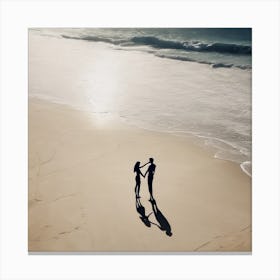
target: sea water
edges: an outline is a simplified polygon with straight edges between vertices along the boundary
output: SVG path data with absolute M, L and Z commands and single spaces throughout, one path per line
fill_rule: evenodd
M 69 92 L 68 97 L 59 97 L 51 92 L 52 82 L 37 83 L 37 88 L 42 88 L 43 83 L 44 91 L 40 90 L 41 98 L 43 93 L 44 97 L 56 97 L 57 101 L 68 103 L 66 99 L 70 99 L 77 104 L 84 99 L 84 104 L 92 104 L 87 109 L 102 116 L 109 114 L 116 114 L 123 120 L 131 124 L 148 129 L 180 135 L 194 135 L 215 151 L 215 157 L 239 163 L 243 171 L 250 175 L 251 169 L 251 29 L 229 28 L 212 28 L 132 29 L 101 29 L 31 29 L 32 34 L 50 37 L 49 40 L 59 40 L 65 46 L 72 44 L 68 56 L 55 58 L 70 61 L 67 69 L 63 69 L 65 76 L 60 78 L 64 80 L 64 92 Z M 67 74 L 77 72 L 76 81 L 68 84 L 72 86 L 67 88 Z

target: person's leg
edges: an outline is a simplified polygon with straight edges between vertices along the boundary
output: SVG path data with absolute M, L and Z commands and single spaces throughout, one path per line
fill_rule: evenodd
M 150 200 L 153 200 L 153 187 L 152 189 L 153 178 L 148 178 L 148 185 L 150 196 Z
M 139 196 L 140 191 L 140 187 L 141 183 L 139 181 L 137 192 L 137 197 L 140 198 L 140 194 Z

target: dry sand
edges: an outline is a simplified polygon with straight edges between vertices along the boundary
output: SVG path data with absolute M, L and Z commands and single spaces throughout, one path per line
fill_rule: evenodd
M 29 240 L 28 245 L 29 251 L 55 251 L 126 252 L 223 252 L 228 251 L 247 252 L 251 251 L 251 178 L 241 171 L 238 165 L 230 162 L 214 159 L 212 153 L 193 143 L 191 139 L 137 129 L 110 121 L 101 125 L 95 116 L 68 107 L 36 99 L 29 99 Z M 168 220 L 172 228 L 173 236 L 169 237 L 154 225 L 150 229 L 144 225 L 136 212 L 134 191 L 135 183 L 133 167 L 137 159 L 143 163 L 151 156 L 155 158 L 156 170 L 154 181 L 154 194 L 158 207 Z M 142 180 L 141 191 L 141 201 L 149 214 L 152 210 L 148 193 L 146 180 Z M 154 215 L 150 218 L 155 222 Z

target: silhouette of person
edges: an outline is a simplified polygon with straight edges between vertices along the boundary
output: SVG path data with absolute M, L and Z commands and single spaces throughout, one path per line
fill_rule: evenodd
M 140 198 L 139 194 L 140 190 L 141 183 L 141 179 L 140 175 L 144 177 L 145 177 L 142 173 L 140 169 L 141 168 L 148 164 L 149 163 L 147 163 L 142 166 L 140 166 L 140 162 L 138 160 L 135 164 L 134 169 L 135 174 L 136 172 L 135 182 L 136 180 L 135 193 L 137 198 Z
M 140 199 L 139 198 L 137 199 L 136 197 L 136 209 L 139 214 L 140 214 L 140 218 L 143 223 L 148 227 L 151 227 L 151 222 L 149 220 L 149 216 L 154 212 L 151 212 L 147 217 L 145 214 L 145 209 L 141 203 Z
M 144 176 L 145 177 L 148 172 L 148 185 L 150 196 L 150 200 L 148 201 L 150 201 L 154 200 L 153 195 L 153 179 L 156 167 L 157 166 L 153 163 L 154 161 L 154 159 L 152 158 L 150 158 L 149 161 L 150 164 Z
M 152 201 L 151 202 L 152 206 L 155 217 L 159 224 L 159 225 L 152 223 L 155 225 L 160 229 L 163 231 L 165 231 L 166 235 L 171 236 L 172 236 L 171 227 L 169 223 L 166 218 L 158 208 L 155 200 L 154 200 Z

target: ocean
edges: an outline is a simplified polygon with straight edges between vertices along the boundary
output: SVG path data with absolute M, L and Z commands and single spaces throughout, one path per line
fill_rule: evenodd
M 212 149 L 216 158 L 233 161 L 239 164 L 244 172 L 251 177 L 251 64 L 252 55 L 251 34 L 251 29 L 247 28 L 95 28 L 40 29 L 30 29 L 32 36 L 40 36 L 46 40 L 59 40 L 70 52 L 72 56 L 66 56 L 61 52 L 58 60 L 68 60 L 69 66 L 67 73 L 71 72 L 77 81 L 69 86 L 60 84 L 68 93 L 67 97 L 51 92 L 51 81 L 38 79 L 38 83 L 30 86 L 31 91 L 30 95 L 49 98 L 55 101 L 86 108 L 102 118 L 111 115 L 117 116 L 122 120 L 136 126 L 151 130 L 166 132 L 182 136 L 195 136 L 205 145 Z M 44 61 L 43 54 L 38 49 L 38 56 L 31 59 L 40 61 L 43 67 L 51 62 Z M 42 88 L 43 82 L 45 89 L 39 93 L 37 89 Z M 73 74 L 78 69 L 84 69 L 78 73 Z M 66 81 L 66 77 L 61 77 L 61 81 Z M 54 49 L 53 56 L 57 55 Z
M 40 29 L 41 32 L 47 34 L 56 34 L 65 38 L 84 40 L 90 42 L 105 42 L 117 46 L 121 49 L 131 50 L 136 49 L 152 53 L 160 57 L 209 64 L 213 67 L 238 67 L 242 69 L 246 69 L 251 68 L 251 29 L 247 28 L 153 28 L 101 28 L 97 29 L 89 28 L 77 28 L 75 29 Z

